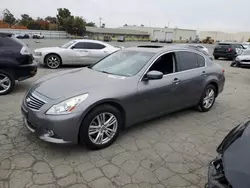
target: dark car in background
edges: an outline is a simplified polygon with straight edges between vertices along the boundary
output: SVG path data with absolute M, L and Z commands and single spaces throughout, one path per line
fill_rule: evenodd
M 205 186 L 208 188 L 250 188 L 250 161 L 249 163 L 250 155 L 250 149 L 249 145 L 250 141 L 250 121 L 244 121 L 231 130 L 218 147 L 217 150 L 218 155 L 215 159 L 211 161 L 209 165 L 208 176 L 208 184 Z
M 83 143 L 88 147 L 92 149 L 102 149 L 112 144 L 116 139 L 122 129 L 147 120 L 151 119 L 186 108 L 195 107 L 202 112 L 206 112 L 211 109 L 217 97 L 223 90 L 225 81 L 224 70 L 221 66 L 199 51 L 189 47 L 165 46 L 160 46 L 146 45 L 144 46 L 132 47 L 119 50 L 107 56 L 98 62 L 88 67 L 74 70 L 60 72 L 43 77 L 33 85 L 24 97 L 21 107 L 25 125 L 32 132 L 41 139 L 48 142 L 57 143 Z M 74 83 L 79 83 L 79 81 L 84 81 L 79 84 L 71 84 Z
M 213 55 L 216 60 L 220 58 L 224 58 L 232 60 L 234 60 L 237 55 L 241 54 L 244 49 L 245 49 L 243 45 L 241 43 L 229 42 L 218 42 L 214 49 Z
M 3 95 L 11 92 L 15 85 L 15 81 L 22 81 L 27 79 L 36 75 L 37 71 L 37 64 L 33 63 L 33 59 L 32 52 L 27 46 L 27 45 L 22 42 L 13 35 L 15 34 L 9 33 L 1 33 L 0 31 L 0 95 Z

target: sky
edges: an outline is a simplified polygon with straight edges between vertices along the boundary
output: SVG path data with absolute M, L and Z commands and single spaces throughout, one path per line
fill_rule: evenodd
M 0 0 L 0 11 L 3 11 L 7 7 L 15 17 L 20 17 L 20 15 L 25 13 L 34 18 L 39 17 L 56 16 L 57 12 L 57 8 L 68 8 L 74 16 L 81 16 L 89 22 L 95 22 L 99 27 L 100 17 L 102 18 L 102 23 L 105 23 L 107 28 L 120 27 L 125 24 L 132 25 L 140 25 L 156 27 L 165 27 L 165 26 L 182 28 L 186 29 L 205 30 L 216 31 L 233 32 L 250 31 L 250 13 L 249 9 L 250 5 L 250 0 L 43 0 L 39 1 L 35 0 Z

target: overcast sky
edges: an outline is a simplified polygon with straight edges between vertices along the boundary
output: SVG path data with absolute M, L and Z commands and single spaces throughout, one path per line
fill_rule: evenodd
M 99 27 L 99 17 L 102 17 L 102 21 L 106 24 L 106 27 L 119 27 L 124 25 L 125 23 L 129 25 L 138 25 L 143 24 L 146 26 L 164 27 L 170 24 L 170 27 L 175 27 L 202 30 L 214 30 L 230 32 L 241 31 L 250 31 L 250 13 L 249 9 L 250 5 L 250 0 L 39 0 L 0 0 L 0 10 L 8 9 L 17 17 L 25 13 L 35 18 L 38 17 L 55 16 L 57 12 L 57 8 L 68 8 L 74 16 L 81 16 L 88 21 L 94 21 Z

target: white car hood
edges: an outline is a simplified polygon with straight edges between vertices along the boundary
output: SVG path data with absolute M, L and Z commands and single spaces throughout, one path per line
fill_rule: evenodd
M 237 56 L 237 60 L 250 60 L 250 55 L 239 55 L 241 56 Z

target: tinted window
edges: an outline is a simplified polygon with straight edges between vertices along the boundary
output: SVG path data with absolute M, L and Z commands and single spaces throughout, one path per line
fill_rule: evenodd
M 215 47 L 218 48 L 230 48 L 232 46 L 229 44 L 224 43 L 220 43 Z
M 179 64 L 180 70 L 183 71 L 193 69 L 199 67 L 197 63 L 197 55 L 196 53 L 188 52 L 178 52 Z
M 85 49 L 102 49 L 106 47 L 107 46 L 105 46 L 101 44 L 95 43 L 86 43 L 83 45 L 87 48 Z
M 84 43 L 83 42 L 79 42 L 75 44 L 74 47 L 76 49 L 84 49 Z
M 199 67 L 204 67 L 205 65 L 205 58 L 200 55 L 196 54 L 197 58 L 197 62 Z
M 234 47 L 237 48 L 243 48 L 242 45 L 238 44 L 234 44 Z

